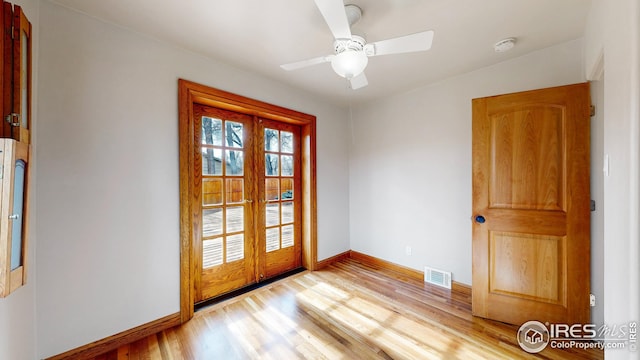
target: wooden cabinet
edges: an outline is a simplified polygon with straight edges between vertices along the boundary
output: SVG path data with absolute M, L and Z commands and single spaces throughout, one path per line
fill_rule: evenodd
M 20 7 L 3 1 L 0 26 L 3 30 L 0 42 L 2 53 L 0 60 L 0 88 L 2 101 L 0 103 L 1 115 L 0 124 L 0 298 L 7 296 L 26 283 L 28 211 L 28 192 L 30 155 L 31 101 L 31 25 Z
M 0 134 L 1 138 L 12 138 L 25 143 L 30 143 L 31 109 L 31 25 L 22 10 L 19 6 L 4 2 L 3 7 L 2 26 L 4 30 L 2 40 L 3 55 L 2 60 L 2 110 L 3 120 Z
M 0 159 L 2 163 L 0 167 L 0 256 L 1 261 L 0 276 L 0 297 L 5 297 L 26 283 L 26 262 L 28 210 L 28 198 L 27 194 L 29 173 L 28 169 L 29 161 L 29 144 L 11 139 L 0 139 Z

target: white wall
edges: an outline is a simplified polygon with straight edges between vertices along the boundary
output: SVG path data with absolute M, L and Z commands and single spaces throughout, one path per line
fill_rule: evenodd
M 36 205 L 36 198 L 31 195 L 30 204 L 31 211 L 30 218 L 29 241 L 27 259 L 27 284 L 0 301 L 0 359 L 12 359 L 19 360 L 34 359 L 36 355 L 36 322 L 35 318 L 36 286 L 36 270 L 35 251 L 37 242 L 36 229 L 36 215 L 33 211 Z M 20 6 L 32 25 L 32 103 L 32 130 L 37 129 L 37 92 L 35 88 L 38 77 L 38 49 L 39 9 L 37 0 L 8 0 L 13 4 Z M 30 167 L 30 193 L 34 194 L 36 182 L 37 163 L 32 157 Z M 35 154 L 37 150 L 35 145 L 36 139 L 32 139 L 32 154 Z M 33 134 L 37 137 L 35 130 Z
M 640 5 L 637 0 L 594 0 L 586 29 L 585 60 L 587 74 L 598 74 L 599 57 L 604 58 L 604 138 L 603 153 L 609 157 L 609 175 L 604 177 L 604 321 L 608 326 L 620 325 L 640 320 L 640 256 L 639 252 L 640 226 L 640 89 Z M 637 359 L 638 353 L 632 353 L 625 350 L 606 350 L 606 359 Z
M 604 324 L 604 301 L 605 297 L 604 290 L 604 199 L 604 175 L 602 170 L 603 166 L 604 142 L 604 79 L 603 78 L 591 82 L 591 97 L 592 103 L 596 108 L 596 114 L 591 119 L 591 197 L 596 203 L 596 210 L 591 212 L 591 262 L 592 266 L 591 277 L 591 293 L 596 296 L 596 306 L 591 308 L 591 322 L 600 326 Z
M 350 235 L 352 249 L 421 271 L 425 265 L 453 272 L 454 281 L 471 284 L 471 102 L 474 98 L 580 82 L 584 81 L 582 61 L 582 40 L 575 40 L 566 43 L 424 87 L 411 92 L 355 108 L 352 121 L 353 137 L 350 152 Z M 405 255 L 406 246 L 412 247 L 412 255 Z
M 71 11 L 42 0 L 40 11 L 40 60 L 38 145 L 37 228 L 40 237 L 37 248 L 38 282 L 37 293 L 38 357 L 54 355 L 179 311 L 179 219 L 177 79 L 183 78 L 317 116 L 318 224 L 318 254 L 321 259 L 349 249 L 348 230 L 348 205 L 347 110 L 329 105 L 297 90 Z
M 604 175 L 603 171 L 604 147 L 605 112 L 604 97 L 604 1 L 592 1 L 585 31 L 584 60 L 586 78 L 591 81 L 591 94 L 592 104 L 596 106 L 596 113 L 591 122 L 591 198 L 596 201 L 596 210 L 592 212 L 591 221 L 591 261 L 592 265 L 591 278 L 591 293 L 596 296 L 596 306 L 591 309 L 591 321 L 599 326 L 604 325 L 604 308 L 605 304 L 604 281 L 605 275 L 604 256 L 605 252 L 604 237 Z

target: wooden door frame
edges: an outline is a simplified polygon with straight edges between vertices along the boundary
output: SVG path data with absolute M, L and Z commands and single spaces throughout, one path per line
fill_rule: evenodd
M 195 268 L 194 256 L 192 243 L 194 226 L 199 226 L 200 222 L 192 211 L 194 204 L 192 194 L 194 190 L 193 174 L 195 163 L 194 148 L 200 146 L 194 138 L 193 104 L 206 105 L 300 126 L 301 130 L 302 208 L 302 267 L 315 271 L 317 264 L 316 149 L 316 116 L 306 114 L 195 83 L 187 80 L 178 79 L 179 137 L 180 215 L 180 319 L 183 324 L 194 316 L 194 272 L 200 270 Z

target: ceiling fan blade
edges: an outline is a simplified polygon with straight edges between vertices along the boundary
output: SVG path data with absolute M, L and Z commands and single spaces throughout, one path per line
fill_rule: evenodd
M 351 39 L 351 32 L 350 27 L 345 10 L 344 4 L 342 0 L 315 0 L 316 5 L 322 14 L 335 39 Z
M 373 56 L 421 51 L 425 51 L 431 48 L 434 32 L 431 30 L 413 34 L 372 43 L 366 45 L 365 50 L 369 56 Z
M 281 68 L 288 71 L 295 70 L 302 68 L 319 64 L 331 61 L 334 55 L 327 55 L 329 56 L 324 56 L 291 63 L 280 65 Z
M 350 83 L 352 90 L 356 90 L 366 86 L 368 85 L 368 81 L 363 71 L 361 74 L 355 77 L 351 78 Z

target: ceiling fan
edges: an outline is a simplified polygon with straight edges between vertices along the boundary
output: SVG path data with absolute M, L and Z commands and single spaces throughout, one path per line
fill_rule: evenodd
M 342 0 L 314 0 L 318 8 L 322 14 L 334 37 L 334 46 L 335 54 L 323 56 L 282 65 L 283 69 L 289 71 L 323 63 L 330 62 L 333 69 L 337 74 L 349 80 L 352 89 L 358 89 L 368 85 L 364 70 L 368 63 L 368 57 L 430 50 L 434 32 L 431 30 L 371 43 L 367 43 L 363 37 L 352 34 L 350 27 L 361 19 L 362 11 L 357 5 L 344 5 Z

